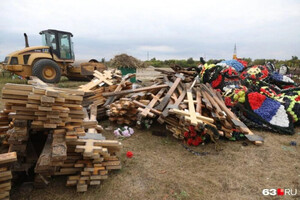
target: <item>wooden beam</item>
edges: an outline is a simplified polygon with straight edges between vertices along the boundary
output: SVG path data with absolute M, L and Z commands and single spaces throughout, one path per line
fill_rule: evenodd
M 0 154 L 0 164 L 4 164 L 13 162 L 17 161 L 17 156 L 16 152 L 12 152 L 8 153 Z
M 182 80 L 184 80 L 184 78 L 183 74 L 176 74 L 177 77 L 175 81 L 172 85 L 167 93 L 159 105 L 154 108 L 160 111 L 162 111 L 166 106 L 168 104 L 172 94 L 173 94 L 175 90 L 181 81 Z
M 168 87 L 167 83 L 162 85 L 157 85 L 146 87 L 134 89 L 125 90 L 117 92 L 106 92 L 101 94 L 105 97 L 106 97 L 122 95 L 124 95 L 132 93 L 137 93 L 139 92 L 152 90 L 164 88 Z

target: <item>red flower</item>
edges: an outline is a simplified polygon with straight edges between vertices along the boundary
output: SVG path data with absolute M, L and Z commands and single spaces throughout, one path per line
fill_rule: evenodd
M 200 143 L 202 142 L 202 138 L 199 136 L 195 139 Z
M 190 147 L 192 145 L 193 141 L 192 137 L 191 139 L 190 137 L 187 141 L 187 143 Z
M 241 63 L 244 67 L 247 67 L 248 63 L 247 61 L 238 59 L 236 60 Z
M 132 158 L 133 157 L 133 153 L 130 151 L 129 150 L 126 154 L 126 155 L 128 158 Z
M 225 105 L 228 106 L 233 106 L 232 101 L 231 103 L 231 98 L 229 97 L 225 97 Z
M 195 132 L 194 126 L 189 126 L 190 133 L 191 132 Z
M 197 140 L 193 140 L 192 143 L 194 146 L 197 146 L 201 143 Z
M 294 88 L 296 87 L 293 85 L 285 85 L 287 86 L 283 86 L 283 89 Z
M 295 97 L 295 101 L 300 101 L 300 94 L 296 99 Z
M 266 96 L 261 94 L 257 92 L 251 92 L 253 93 L 249 93 L 248 96 L 248 100 L 250 105 L 253 111 L 254 110 L 255 110 L 261 107 L 262 103 L 265 101 L 266 97 Z
M 212 82 L 211 84 L 213 88 L 215 88 L 219 86 L 222 80 L 222 75 L 220 75 L 217 77 L 218 78 L 213 81 Z
M 189 137 L 189 132 L 185 131 L 187 132 L 184 132 L 184 137 L 187 138 Z

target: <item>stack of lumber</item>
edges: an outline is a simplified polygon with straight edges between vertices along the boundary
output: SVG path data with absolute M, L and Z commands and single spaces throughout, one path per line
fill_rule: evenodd
M 111 104 L 110 105 L 107 114 L 109 116 L 109 120 L 118 124 L 125 124 L 130 125 L 137 121 L 137 111 L 138 113 L 137 106 L 130 100 L 132 99 L 125 98 L 121 98 L 121 99 Z
M 8 116 L 12 119 L 25 120 L 32 120 L 32 128 L 57 128 L 66 126 L 69 123 L 82 123 L 81 119 L 83 114 L 81 113 L 82 107 L 81 105 L 83 97 L 83 92 L 77 90 L 67 89 L 61 89 L 49 87 L 45 87 L 41 85 L 37 86 L 28 85 L 14 84 L 7 83 L 2 90 L 2 94 L 6 94 L 10 96 L 3 95 L 2 100 L 5 104 L 5 108 L 10 111 Z
M 1 140 L 5 139 L 7 130 L 10 128 L 10 121 L 11 121 L 8 117 L 8 115 L 9 111 L 5 109 L 5 110 L 0 111 L 0 140 Z
M 100 185 L 101 181 L 108 178 L 108 173 L 110 170 L 121 169 L 121 165 L 120 160 L 116 157 L 116 152 L 120 150 L 122 146 L 120 142 L 111 140 L 104 140 L 100 138 L 94 137 L 84 137 L 87 139 L 79 139 L 76 141 L 67 143 L 68 147 L 68 154 L 72 155 L 72 159 L 65 163 L 68 168 L 62 168 L 64 174 L 70 173 L 68 174 L 75 174 L 68 177 L 67 186 L 76 186 L 78 192 L 83 192 L 87 190 L 88 185 Z M 77 156 L 78 159 L 73 159 Z
M 28 85 L 6 84 L 2 90 L 3 94 L 2 96 L 5 109 L 1 116 L 6 123 L 10 123 L 8 128 L 4 130 L 8 136 L 9 151 L 16 151 L 18 155 L 18 164 L 14 166 L 13 171 L 27 171 L 36 162 L 34 170 L 35 174 L 35 187 L 43 187 L 49 184 L 52 175 L 77 175 L 80 177 L 76 183 L 78 192 L 86 191 L 88 185 L 95 185 L 100 184 L 100 180 L 107 178 L 108 171 L 114 169 L 120 169 L 120 162 L 116 156 L 116 152 L 120 150 L 122 146 L 118 141 L 107 140 L 100 134 L 102 127 L 98 125 L 96 118 L 97 114 L 97 106 L 93 104 L 90 107 L 90 117 L 86 109 L 81 105 L 83 100 L 84 91 L 81 90 L 57 88 L 51 85 L 46 84 L 39 80 L 33 77 L 33 80 L 29 81 L 32 85 Z M 45 143 L 42 148 L 40 154 L 33 156 L 35 151 L 31 142 L 44 142 L 33 139 L 42 134 L 45 136 Z
M 55 170 L 54 175 L 70 175 L 67 182 L 67 186 L 76 186 L 78 192 L 82 192 L 86 191 L 89 185 L 99 185 L 101 180 L 107 179 L 109 170 L 117 169 L 121 169 L 121 164 L 119 160 L 116 156 L 116 152 L 120 150 L 122 146 L 121 142 L 110 140 L 106 140 L 102 135 L 97 133 L 98 127 L 94 126 L 89 128 L 85 136 L 81 136 L 77 139 L 73 141 L 66 141 L 66 158 L 60 167 Z M 91 121 L 95 119 L 97 111 L 95 105 L 91 109 L 90 117 L 86 116 L 84 120 Z M 53 149 L 52 154 L 53 156 Z
M 16 161 L 17 161 L 17 156 L 16 152 L 10 152 L 12 153 L 8 153 L 0 154 L 0 199 L 9 199 L 9 194 L 11 189 L 11 185 L 12 173 L 10 168 L 12 163 Z

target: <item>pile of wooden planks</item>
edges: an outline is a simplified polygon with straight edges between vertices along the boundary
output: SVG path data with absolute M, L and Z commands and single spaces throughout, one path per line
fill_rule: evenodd
M 17 156 L 16 152 L 12 152 L 8 153 L 0 154 L 0 199 L 9 199 L 10 189 L 11 191 L 11 185 L 12 173 L 10 167 L 11 169 L 11 164 L 16 161 L 17 161 Z
M 76 159 L 70 160 L 64 164 L 69 168 L 62 168 L 62 173 L 67 174 L 69 169 L 70 174 L 75 174 L 68 177 L 67 186 L 76 186 L 78 192 L 83 192 L 87 190 L 88 185 L 100 185 L 101 181 L 108 178 L 108 174 L 110 170 L 121 169 L 121 165 L 120 161 L 116 155 L 116 152 L 120 150 L 122 146 L 120 142 L 112 140 L 106 140 L 100 139 L 93 137 L 93 139 L 86 137 L 86 139 L 79 139 L 76 141 L 67 143 L 68 147 L 68 154 L 75 156 L 77 155 L 81 159 L 74 160 Z
M 83 123 L 82 116 L 83 116 L 81 102 L 82 104 L 83 96 L 84 92 L 76 90 L 68 89 L 61 89 L 49 87 L 45 87 L 42 85 L 37 86 L 29 85 L 13 84 L 7 83 L 4 87 L 2 91 L 2 100 L 5 104 L 5 108 L 11 112 L 7 115 L 10 119 L 25 120 L 31 120 L 32 128 L 51 128 L 53 129 L 63 127 L 70 123 Z
M 116 123 L 121 125 L 122 124 L 132 125 L 137 119 L 137 111 L 138 113 L 137 106 L 130 100 L 132 99 L 125 98 L 121 98 L 121 99 L 111 104 L 110 104 L 109 108 L 110 108 L 107 113 L 108 117 L 109 115 L 109 120 Z
M 100 180 L 107 178 L 108 171 L 114 169 L 120 169 L 120 162 L 116 156 L 116 152 L 120 150 L 122 146 L 118 141 L 107 140 L 100 134 L 102 127 L 98 125 L 96 118 L 97 114 L 97 105 L 93 104 L 89 107 L 90 111 L 90 116 L 82 105 L 83 101 L 84 91 L 75 89 L 68 89 L 58 88 L 44 83 L 38 79 L 34 78 L 30 81 L 31 85 L 13 84 L 6 84 L 2 91 L 2 99 L 4 103 L 4 110 L 0 116 L 0 121 L 6 122 L 1 124 L 8 126 L 3 131 L 8 137 L 9 152 L 16 151 L 18 156 L 18 162 L 11 168 L 15 171 L 26 171 L 35 164 L 34 170 L 35 174 L 35 187 L 43 187 L 49 184 L 52 175 L 77 175 L 80 177 L 76 183 L 78 192 L 86 191 L 88 185 L 95 185 L 100 184 Z M 34 150 L 33 146 L 43 145 L 40 154 Z M 44 136 L 46 142 L 43 144 L 43 140 L 38 140 Z
M 3 109 L 5 110 L 0 111 L 0 141 L 4 140 L 5 139 L 7 135 L 6 133 L 9 128 L 10 128 L 10 124 L 11 120 L 8 117 L 9 110 Z

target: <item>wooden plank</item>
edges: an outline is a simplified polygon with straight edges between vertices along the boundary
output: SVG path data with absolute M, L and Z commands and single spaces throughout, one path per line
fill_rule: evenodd
M 42 97 L 41 95 L 41 100 L 40 98 L 41 102 L 46 103 L 54 103 L 55 102 L 55 98 L 44 95 Z
M 25 104 L 23 105 L 27 104 L 27 101 L 25 100 L 9 99 L 2 99 L 2 101 L 1 99 L 2 103 L 11 104 Z
M 203 121 L 210 123 L 214 123 L 214 119 L 200 115 L 197 115 L 196 113 L 196 118 Z M 171 109 L 170 112 L 181 115 L 188 116 L 191 114 L 188 112 L 184 112 L 186 111 L 175 109 Z
M 2 90 L 2 94 L 9 94 L 14 95 L 27 96 L 32 92 L 30 91 L 16 90 L 8 89 L 4 87 Z
M 197 103 L 196 110 L 197 113 L 202 114 L 202 100 L 201 93 L 199 88 L 197 88 L 196 91 L 196 99 Z
M 6 171 L 0 172 L 0 177 L 5 177 L 12 176 L 12 174 L 10 170 L 8 170 Z
M 181 89 L 181 93 L 177 100 L 176 100 L 174 104 L 169 103 L 165 109 L 163 110 L 162 115 L 163 117 L 167 117 L 170 109 L 172 108 L 173 109 L 178 109 L 178 107 L 185 97 L 187 92 L 184 87 Z M 180 88 L 179 86 L 178 89 Z M 162 120 L 161 118 L 160 120 Z
M 105 97 L 115 96 L 124 95 L 132 93 L 137 93 L 139 92 L 152 90 L 164 88 L 168 87 L 167 83 L 162 85 L 155 85 L 147 87 L 140 88 L 134 89 L 124 90 L 117 92 L 105 92 L 101 94 Z
M 63 161 L 67 159 L 67 146 L 65 140 L 65 138 L 58 138 L 54 137 L 52 143 L 52 148 L 51 161 Z
M 52 167 L 51 166 L 51 159 L 52 149 L 51 145 L 52 143 L 52 139 L 51 134 L 48 134 L 48 136 L 44 146 L 43 150 L 40 155 L 35 168 L 35 173 L 41 173 L 45 171 L 50 171 L 54 168 Z
M 146 105 L 143 104 L 135 100 L 134 99 L 133 103 L 142 108 L 146 108 Z M 159 115 L 161 114 L 161 111 L 159 111 L 153 108 L 149 108 L 152 113 Z M 137 110 L 142 111 L 144 111 L 140 109 L 140 108 Z
M 153 117 L 153 114 L 152 113 L 150 114 L 151 108 L 153 108 L 163 94 L 165 92 L 166 88 L 162 88 L 156 95 L 157 96 L 153 96 L 153 97 L 149 104 L 143 109 L 140 110 L 143 111 L 138 114 L 142 116 L 143 117 L 145 117 L 149 115 L 151 116 L 149 117 Z
M 135 76 L 135 74 L 127 74 L 126 76 L 122 77 L 122 80 L 115 89 L 114 92 L 118 92 L 122 90 L 124 83 L 130 78 Z M 104 107 L 111 104 L 116 98 L 116 96 L 112 96 L 108 98 L 103 106 Z
M 188 104 L 189 109 L 190 119 L 192 125 L 197 126 L 197 125 L 199 122 L 199 121 L 197 121 L 197 118 L 195 109 L 194 102 L 192 94 L 192 90 L 189 89 L 187 92 Z M 200 121 L 200 122 L 200 123 L 202 122 Z
M 4 164 L 13 162 L 17 161 L 17 156 L 16 152 L 12 152 L 8 153 L 0 154 L 0 164 Z
M 7 83 L 5 84 L 5 88 L 15 90 L 30 91 L 32 91 L 33 87 L 32 85 L 19 84 Z
M 182 79 L 183 81 L 184 79 L 184 78 L 183 74 L 176 74 L 177 77 L 175 81 L 172 85 L 168 92 L 166 94 L 163 99 L 158 106 L 157 106 L 154 108 L 160 111 L 162 111 L 169 102 L 170 99 L 172 94 L 173 94 L 175 90 L 178 86 Z

